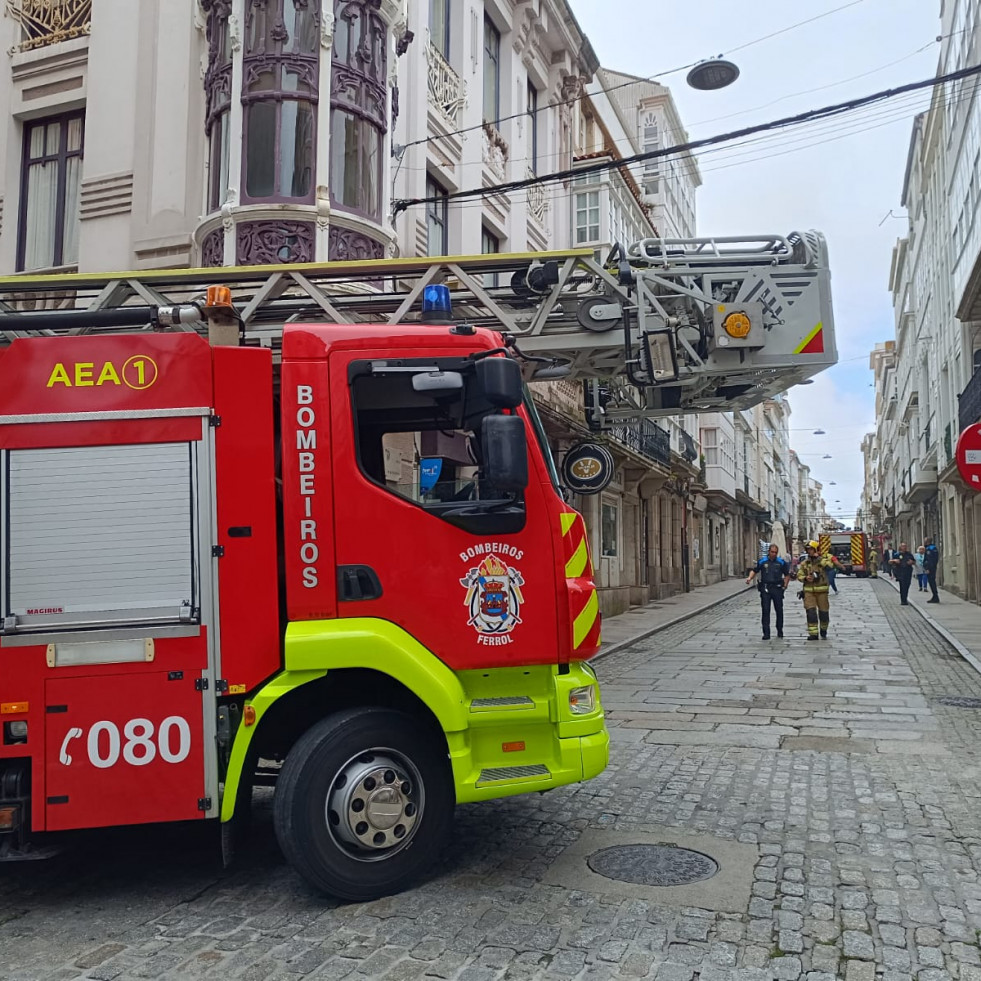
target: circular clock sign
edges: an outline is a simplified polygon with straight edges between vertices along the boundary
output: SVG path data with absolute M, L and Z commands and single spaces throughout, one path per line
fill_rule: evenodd
M 608 486 L 614 476 L 615 466 L 612 455 L 601 443 L 583 442 L 575 445 L 566 453 L 562 466 L 563 481 L 569 489 L 578 494 L 593 494 L 598 493 Z

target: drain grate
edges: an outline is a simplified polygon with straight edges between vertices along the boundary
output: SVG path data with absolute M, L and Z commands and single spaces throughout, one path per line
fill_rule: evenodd
M 683 885 L 712 878 L 719 872 L 719 864 L 708 856 L 693 850 L 667 845 L 630 844 L 604 848 L 589 856 L 587 863 L 591 870 L 607 878 L 640 885 L 661 886 Z
M 981 697 L 963 696 L 950 695 L 941 697 L 937 699 L 938 703 L 949 707 L 968 708 L 981 708 Z

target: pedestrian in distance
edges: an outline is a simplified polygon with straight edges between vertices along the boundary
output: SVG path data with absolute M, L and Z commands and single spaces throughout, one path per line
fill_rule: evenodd
M 925 546 L 921 545 L 914 554 L 914 558 L 916 563 L 914 574 L 917 579 L 919 591 L 927 591 L 928 577 L 924 568 Z
M 784 613 L 783 605 L 784 593 L 791 577 L 790 567 L 787 561 L 778 555 L 778 547 L 771 544 L 768 549 L 767 556 L 761 559 L 745 580 L 747 584 L 751 584 L 755 578 L 759 578 L 758 587 L 761 599 L 762 621 L 762 640 L 769 640 L 771 635 L 771 604 L 775 612 L 776 628 L 778 638 L 783 638 Z
M 932 597 L 926 602 L 931 603 L 940 603 L 936 581 L 936 576 L 940 559 L 940 554 L 938 548 L 931 537 L 927 537 L 924 541 L 924 571 L 926 572 L 928 585 L 932 593 Z
M 830 589 L 834 594 L 838 594 L 838 590 L 836 584 L 836 580 L 837 568 L 833 563 L 827 570 L 827 576 Z
M 907 543 L 903 542 L 890 560 L 895 570 L 895 575 L 899 584 L 901 605 L 909 605 L 908 596 L 913 574 L 916 564 L 914 555 L 908 549 Z
M 891 577 L 895 578 L 895 567 L 893 566 L 891 561 L 895 554 L 893 548 L 886 548 L 883 552 L 883 566 L 888 572 Z
M 817 641 L 819 637 L 826 640 L 830 619 L 828 569 L 832 567 L 842 568 L 834 556 L 819 554 L 819 543 L 810 540 L 807 544 L 807 559 L 799 566 L 797 578 L 803 585 L 802 591 L 807 627 L 808 641 Z

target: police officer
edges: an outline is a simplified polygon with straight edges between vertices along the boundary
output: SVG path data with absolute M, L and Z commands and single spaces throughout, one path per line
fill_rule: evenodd
M 818 541 L 809 541 L 806 546 L 807 558 L 798 568 L 797 579 L 803 583 L 803 596 L 808 636 L 808 641 L 817 641 L 819 634 L 822 639 L 826 639 L 830 619 L 828 591 L 829 591 L 828 569 L 834 567 L 839 571 L 844 571 L 837 559 L 832 555 L 820 555 Z
M 749 585 L 758 575 L 762 612 L 762 640 L 770 640 L 770 614 L 771 602 L 775 611 L 777 636 L 783 638 L 783 604 L 784 592 L 790 579 L 790 568 L 786 560 L 778 556 L 778 547 L 771 543 L 766 557 L 761 559 L 745 581 Z

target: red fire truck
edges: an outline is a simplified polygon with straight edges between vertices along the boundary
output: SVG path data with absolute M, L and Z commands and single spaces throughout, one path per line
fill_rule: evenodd
M 281 364 L 267 347 L 237 347 L 234 327 L 218 345 L 193 332 L 134 330 L 75 336 L 16 337 L 0 354 L 0 841 L 7 857 L 27 853 L 28 836 L 71 829 L 204 819 L 230 823 L 249 808 L 253 784 L 275 775 L 274 829 L 287 859 L 318 889 L 359 901 L 401 889 L 430 863 L 449 831 L 454 804 L 552 788 L 596 776 L 608 762 L 608 741 L 594 673 L 586 662 L 599 648 L 600 617 L 582 518 L 563 502 L 540 423 L 501 335 L 477 327 L 296 325 L 282 332 Z
M 34 855 L 29 838 L 72 829 L 187 820 L 220 819 L 225 847 L 257 784 L 275 783 L 274 825 L 286 858 L 316 887 L 344 898 L 365 899 L 401 889 L 429 863 L 448 831 L 454 804 L 538 791 L 590 778 L 606 766 L 609 742 L 590 659 L 599 648 L 600 617 L 583 520 L 564 503 L 539 419 L 520 378 L 588 380 L 584 414 L 598 431 L 641 416 L 746 409 L 837 362 L 827 249 L 819 232 L 758 237 L 643 240 L 603 264 L 589 251 L 223 268 L 225 288 L 209 290 L 215 269 L 19 276 L 0 279 L 0 859 Z M 437 286 L 472 325 L 407 324 L 418 301 Z M 600 399 L 600 381 L 616 399 Z

